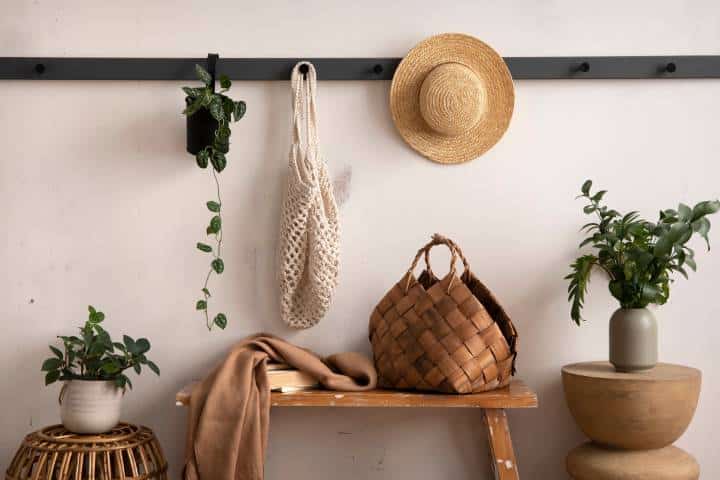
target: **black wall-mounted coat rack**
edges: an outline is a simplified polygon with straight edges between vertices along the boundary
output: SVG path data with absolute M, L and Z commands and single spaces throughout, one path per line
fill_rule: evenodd
M 504 57 L 514 79 L 659 79 L 682 78 L 720 78 L 720 56 L 599 56 L 595 57 Z M 195 80 L 194 64 L 207 65 L 208 58 L 136 58 L 0 57 L 0 80 Z M 319 80 L 390 80 L 401 58 L 222 58 L 217 60 L 217 76 L 224 74 L 232 79 L 250 81 L 288 80 L 292 69 L 300 60 L 308 60 L 316 66 Z

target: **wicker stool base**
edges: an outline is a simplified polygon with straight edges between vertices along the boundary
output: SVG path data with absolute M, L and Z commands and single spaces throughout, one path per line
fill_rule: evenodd
M 137 480 L 167 480 L 167 464 L 159 444 L 152 431 L 146 427 L 122 423 L 110 431 L 99 435 L 80 435 L 69 432 L 61 425 L 51 426 L 30 434 L 26 437 L 11 463 L 6 473 L 6 480 L 112 480 L 116 479 Z

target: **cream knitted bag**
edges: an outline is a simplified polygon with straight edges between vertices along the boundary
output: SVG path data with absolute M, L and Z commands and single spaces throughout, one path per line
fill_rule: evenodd
M 337 284 L 339 269 L 339 225 L 337 208 L 326 164 L 318 151 L 316 99 L 316 71 L 312 64 L 300 61 L 293 69 L 291 79 L 293 94 L 293 142 L 290 150 L 287 186 L 282 207 L 279 249 L 281 304 L 281 314 L 285 323 L 294 328 L 308 328 L 318 323 L 328 310 Z M 299 71 L 300 65 L 307 65 L 308 70 L 305 75 Z

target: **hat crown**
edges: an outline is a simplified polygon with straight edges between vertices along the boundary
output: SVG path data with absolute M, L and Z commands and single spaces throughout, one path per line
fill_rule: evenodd
M 430 71 L 423 81 L 420 91 L 419 100 L 420 113 L 427 124 L 431 129 L 443 135 L 452 137 L 460 135 L 470 130 L 480 121 L 487 109 L 487 95 L 483 80 L 470 68 L 460 63 L 448 62 L 437 66 Z

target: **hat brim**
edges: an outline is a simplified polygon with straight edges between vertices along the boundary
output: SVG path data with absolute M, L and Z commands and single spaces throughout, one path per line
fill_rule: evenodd
M 477 158 L 497 143 L 508 128 L 514 108 L 514 88 L 510 71 L 501 56 L 485 43 L 469 35 L 453 33 L 434 36 L 425 40 L 412 49 L 399 65 L 393 77 L 390 93 L 390 104 L 393 120 L 401 136 L 415 150 L 432 161 L 448 164 L 461 163 Z M 479 122 L 466 132 L 457 136 L 446 136 L 431 129 L 424 120 L 420 111 L 419 96 L 423 80 L 436 66 L 452 62 L 459 63 L 473 70 L 482 81 L 487 91 L 487 109 Z

